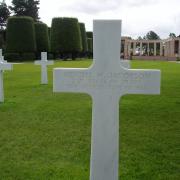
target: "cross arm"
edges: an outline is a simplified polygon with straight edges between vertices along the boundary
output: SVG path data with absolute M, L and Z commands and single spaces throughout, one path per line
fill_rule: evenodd
M 0 70 L 12 70 L 13 67 L 12 64 L 8 63 L 1 63 L 0 66 Z
M 53 91 L 56 92 L 73 92 L 88 93 L 88 85 L 89 87 L 88 80 L 89 75 L 90 77 L 90 72 L 88 69 L 84 68 L 55 68 L 53 74 Z
M 129 69 L 127 72 L 127 74 L 129 77 L 124 84 L 125 84 L 126 93 L 124 94 L 160 94 L 160 88 L 161 78 L 161 74 L 160 70 L 143 70 Z

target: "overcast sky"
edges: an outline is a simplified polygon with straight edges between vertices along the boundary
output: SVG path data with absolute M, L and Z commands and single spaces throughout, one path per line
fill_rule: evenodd
M 148 31 L 152 30 L 156 32 L 162 38 L 168 37 L 169 33 L 173 31 L 176 35 L 180 35 L 180 0 L 40 0 L 40 16 L 42 21 L 46 23 L 50 26 L 53 17 L 77 17 L 80 22 L 85 22 L 87 32 L 92 30 L 92 23 L 93 19 L 122 19 L 122 35 L 131 36 L 135 38 L 139 36 L 144 36 Z M 11 0 L 6 0 L 7 4 L 10 4 Z

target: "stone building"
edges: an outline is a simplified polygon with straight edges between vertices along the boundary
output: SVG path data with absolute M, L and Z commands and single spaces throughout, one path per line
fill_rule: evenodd
M 121 44 L 121 57 L 125 59 L 129 59 L 156 60 L 177 60 L 177 58 L 180 58 L 180 37 L 174 38 L 170 38 L 162 40 L 143 40 L 145 39 L 139 40 L 135 40 L 129 37 L 122 37 Z

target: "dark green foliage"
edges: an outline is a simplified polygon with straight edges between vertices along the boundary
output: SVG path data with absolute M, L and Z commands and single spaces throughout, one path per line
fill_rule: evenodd
M 28 16 L 32 17 L 36 22 L 39 18 L 38 12 L 39 8 L 38 6 L 39 4 L 39 0 L 12 0 L 12 6 L 10 8 L 16 16 Z
M 6 34 L 6 30 L 0 30 L 0 49 L 5 49 L 5 44 L 6 40 L 5 36 Z
M 159 40 L 161 38 L 153 31 L 149 31 L 144 38 L 144 39 L 151 40 Z
M 0 3 L 0 29 L 2 29 L 6 26 L 6 22 L 9 16 L 10 16 L 10 12 L 8 7 L 5 2 L 6 1 L 4 1 Z
M 37 52 L 48 52 L 49 50 L 49 42 L 48 29 L 47 25 L 43 23 L 35 23 L 35 32 L 36 40 Z
M 86 33 L 87 38 L 93 38 L 93 32 L 89 31 L 87 32 Z
M 88 48 L 87 47 L 87 39 L 85 25 L 84 23 L 79 23 L 81 33 L 82 47 L 82 52 L 87 52 Z
M 53 60 L 54 59 L 54 55 L 52 53 L 48 53 L 48 58 L 49 60 Z
M 48 27 L 48 34 L 50 40 L 51 29 L 52 28 Z
M 28 53 L 22 53 L 21 58 L 23 60 L 27 60 L 25 61 L 31 60 L 35 60 L 36 58 L 35 53 L 31 53 L 27 52 Z
M 34 53 L 36 50 L 35 34 L 34 25 L 33 19 L 29 17 L 11 17 L 8 19 L 7 30 L 7 34 L 6 32 L 7 39 L 6 52 L 11 53 L 21 53 L 28 52 Z
M 51 35 L 51 48 L 52 52 L 57 53 L 71 53 L 73 54 L 82 50 L 81 38 L 80 29 L 78 22 L 79 21 L 75 18 L 55 18 L 52 20 Z
M 92 38 L 88 38 L 87 40 L 88 48 L 88 52 L 93 52 L 93 42 Z
M 87 52 L 88 58 L 92 58 L 93 56 L 93 39 L 92 38 L 88 38 L 87 40 L 88 50 L 88 54 Z
M 18 61 L 22 60 L 21 59 L 21 57 L 19 53 L 5 53 L 4 56 L 5 60 L 7 60 L 11 62 Z
M 176 34 L 174 33 L 170 33 L 169 36 L 171 38 L 175 38 L 176 36 Z

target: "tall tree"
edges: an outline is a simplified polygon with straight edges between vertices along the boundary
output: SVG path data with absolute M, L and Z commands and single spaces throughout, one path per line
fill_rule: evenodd
M 3 0 L 0 4 L 0 29 L 4 29 L 4 28 L 6 25 L 7 20 L 10 15 L 10 12 L 8 7 L 5 2 L 5 0 Z
M 142 40 L 144 39 L 140 36 L 138 36 L 137 40 Z
M 154 31 L 150 31 L 146 34 L 145 39 L 150 40 L 159 40 L 160 38 Z
M 169 36 L 171 38 L 175 38 L 176 37 L 175 33 L 170 33 Z
M 12 6 L 10 6 L 10 8 L 13 12 L 15 16 L 28 16 L 32 17 L 35 21 L 38 21 L 39 19 L 39 11 L 38 13 L 39 8 L 39 6 L 38 8 L 40 2 L 38 1 L 40 0 L 12 0 Z

